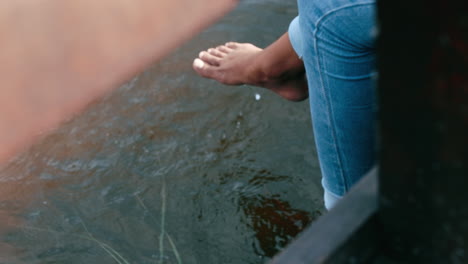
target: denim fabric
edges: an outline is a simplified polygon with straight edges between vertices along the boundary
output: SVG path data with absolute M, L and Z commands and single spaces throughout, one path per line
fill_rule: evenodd
M 375 0 L 298 0 L 299 16 L 290 24 L 289 35 L 292 45 L 305 64 L 309 88 L 310 106 L 316 143 L 322 174 L 322 183 L 325 190 L 325 206 L 330 209 L 338 199 L 347 192 L 375 163 L 375 116 L 376 112 L 375 95 L 373 84 L 373 77 L 375 73 Z
M 301 30 L 299 23 L 299 16 L 298 16 L 290 23 L 288 31 L 290 41 L 293 47 L 299 58 L 303 59 L 303 42 Z

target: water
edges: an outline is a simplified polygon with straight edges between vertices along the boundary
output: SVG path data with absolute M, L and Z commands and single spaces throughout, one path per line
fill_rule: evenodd
M 263 89 L 251 87 L 227 87 L 198 77 L 191 69 L 191 62 L 200 50 L 230 41 L 250 42 L 263 47 L 281 35 L 297 12 L 295 2 L 244 0 L 235 11 L 166 58 L 124 85 L 106 98 L 92 104 L 86 112 L 73 118 L 52 134 L 31 148 L 0 171 L 0 263 L 261 263 L 268 260 L 305 226 L 322 213 L 322 206 L 319 169 L 312 136 L 307 102 L 290 103 Z

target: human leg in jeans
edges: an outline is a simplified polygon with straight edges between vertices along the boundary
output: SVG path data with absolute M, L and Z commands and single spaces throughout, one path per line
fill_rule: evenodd
M 325 206 L 330 209 L 338 199 L 342 196 L 371 168 L 375 161 L 375 126 L 374 122 L 375 106 L 374 90 L 372 84 L 375 62 L 374 36 L 375 26 L 374 14 L 375 8 L 375 1 L 364 0 L 352 1 L 339 0 L 331 1 L 319 1 L 299 0 L 299 17 L 291 23 L 289 33 L 293 45 L 302 57 L 306 68 L 309 88 L 310 104 L 315 137 L 322 173 L 322 181 L 325 191 Z
M 249 44 L 230 43 L 202 52 L 194 62 L 193 67 L 201 76 L 214 79 L 226 84 L 250 84 L 265 87 L 290 100 L 301 100 L 309 96 L 315 137 L 323 178 L 322 183 L 325 190 L 325 206 L 329 209 L 368 171 L 375 162 L 374 147 L 375 142 L 374 123 L 374 94 L 371 80 L 374 70 L 375 53 L 374 48 L 374 1 L 324 0 L 299 0 L 299 16 L 291 23 L 289 32 L 264 50 Z M 304 65 L 306 70 L 307 82 L 304 78 Z

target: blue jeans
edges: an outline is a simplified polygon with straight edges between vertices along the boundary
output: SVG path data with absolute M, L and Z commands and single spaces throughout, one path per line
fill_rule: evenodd
M 299 16 L 291 22 L 289 29 L 289 36 L 292 45 L 299 56 L 303 59 L 308 81 L 311 112 L 315 138 L 322 175 L 322 182 L 325 192 L 325 206 L 329 209 L 374 165 L 376 157 L 375 145 L 376 137 L 375 116 L 376 112 L 375 95 L 373 84 L 373 77 L 375 73 L 375 0 L 298 0 Z

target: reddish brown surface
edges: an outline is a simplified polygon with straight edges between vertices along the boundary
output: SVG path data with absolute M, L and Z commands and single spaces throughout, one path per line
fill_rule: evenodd
M 44 0 L 35 1 L 21 0 L 0 1 L 0 37 L 2 41 L 0 52 L 0 163 L 5 161 L 17 152 L 30 144 L 45 132 L 56 126 L 64 119 L 83 109 L 90 102 L 119 85 L 170 51 L 232 8 L 236 1 L 228 0 L 160 0 L 156 1 L 136 0 L 82 0 L 78 1 Z
M 293 208 L 288 202 L 283 201 L 279 198 L 269 198 L 260 196 L 255 198 L 244 198 L 241 204 L 245 213 L 250 220 L 250 225 L 255 232 L 256 238 L 259 244 L 258 254 L 264 255 L 268 257 L 273 257 L 279 250 L 285 246 L 317 217 L 320 215 L 317 211 L 314 216 L 305 211 Z

